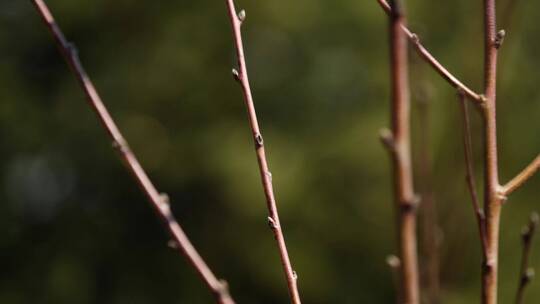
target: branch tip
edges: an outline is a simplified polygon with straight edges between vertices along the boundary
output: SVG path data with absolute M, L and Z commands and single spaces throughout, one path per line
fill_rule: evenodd
M 257 148 L 263 147 L 264 145 L 264 140 L 261 134 L 259 133 L 258 132 L 255 136 L 255 143 Z
M 237 69 L 233 68 L 232 71 L 233 78 L 237 81 L 240 82 L 241 80 L 240 74 Z
M 216 286 L 214 291 L 220 299 L 230 297 L 229 290 L 229 285 L 227 281 L 222 279 L 221 278 L 218 282 L 217 286 Z
M 161 193 L 160 196 L 161 202 L 162 204 L 166 204 L 169 205 L 170 203 L 170 198 L 168 194 L 166 193 Z
M 384 128 L 379 131 L 379 137 L 384 146 L 388 149 L 392 151 L 395 149 L 395 139 L 393 134 L 392 131 L 386 128 Z
M 246 17 L 246 12 L 245 10 L 241 10 L 238 14 L 237 16 L 239 21 L 241 22 L 239 23 L 243 23 L 245 21 Z
M 534 268 L 528 268 L 524 276 L 524 280 L 525 279 L 527 283 L 534 279 L 535 275 L 535 271 Z
M 530 217 L 530 221 L 531 225 L 535 226 L 534 227 L 538 226 L 538 225 L 540 221 L 540 216 L 537 212 L 533 212 Z
M 486 217 L 485 216 L 484 210 L 480 208 L 478 210 L 477 208 L 477 213 L 479 218 L 481 221 L 485 221 Z
M 411 42 L 412 42 L 417 45 L 421 44 L 420 43 L 420 39 L 418 35 L 419 34 L 413 33 L 411 32 L 410 38 Z
M 276 222 L 272 217 L 268 217 L 267 220 L 268 224 L 271 229 L 277 229 L 278 227 L 278 226 Z
M 130 149 L 129 146 L 125 140 L 121 139 L 117 139 L 112 142 L 112 147 L 116 150 L 123 154 L 127 154 L 130 153 Z
M 530 231 L 529 226 L 523 226 L 521 231 L 521 235 L 524 242 L 527 241 Z
M 504 39 L 506 35 L 506 31 L 503 29 L 502 29 L 498 31 L 495 38 L 494 45 L 496 49 L 499 49 L 502 45 L 504 41 Z
M 401 266 L 401 262 L 399 258 L 395 255 L 389 255 L 388 257 L 387 255 L 386 261 L 387 265 L 393 269 L 396 269 L 400 267 Z

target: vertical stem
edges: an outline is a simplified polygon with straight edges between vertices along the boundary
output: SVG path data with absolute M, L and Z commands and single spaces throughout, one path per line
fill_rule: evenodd
M 264 190 L 269 215 L 268 222 L 276 240 L 280 256 L 282 266 L 286 279 L 291 303 L 296 304 L 300 304 L 301 301 L 297 285 L 297 275 L 292 267 L 287 248 L 280 221 L 276 202 L 272 182 L 272 176 L 267 162 L 264 143 L 262 135 L 259 126 L 248 75 L 242 38 L 241 29 L 242 24 L 246 17 L 246 14 L 244 10 L 237 13 L 233 0 L 226 0 L 232 29 L 237 56 L 239 70 L 233 69 L 233 74 L 236 79 L 241 85 L 244 97 L 244 102 L 247 109 L 248 117 L 254 142 L 259 168 L 261 180 Z
M 485 65 L 484 69 L 485 85 L 484 117 L 485 159 L 485 201 L 484 205 L 486 218 L 486 258 L 484 262 L 482 274 L 482 304 L 497 304 L 497 283 L 500 217 L 503 198 L 499 193 L 500 186 L 498 173 L 496 119 L 496 89 L 497 67 L 497 50 L 502 40 L 502 35 L 497 33 L 496 28 L 496 15 L 495 0 L 484 0 L 485 44 Z
M 416 228 L 416 212 L 417 198 L 413 189 L 413 180 L 410 145 L 410 97 L 408 77 L 407 38 L 401 28 L 405 21 L 401 0 L 391 1 L 392 11 L 390 21 L 391 82 L 392 107 L 391 120 L 391 145 L 393 173 L 393 180 L 394 196 L 397 212 L 399 256 L 401 261 L 401 284 L 403 303 L 410 304 L 419 304 L 419 285 Z

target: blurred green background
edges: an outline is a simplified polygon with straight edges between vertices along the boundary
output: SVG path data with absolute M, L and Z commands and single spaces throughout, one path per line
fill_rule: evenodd
M 375 0 L 238 1 L 236 6 L 247 10 L 244 32 L 249 71 L 288 246 L 305 303 L 394 303 L 394 288 L 385 257 L 395 252 L 394 224 L 388 158 L 378 139 L 378 129 L 388 126 L 389 85 L 387 19 Z M 209 303 L 213 300 L 189 265 L 167 246 L 166 234 L 143 196 L 120 162 L 30 1 L 1 0 L 0 11 L 0 303 L 12 304 L 23 303 Z M 48 4 L 69 39 L 76 43 L 84 63 L 108 107 L 158 188 L 171 196 L 173 211 L 200 252 L 219 277 L 227 278 L 237 303 L 287 303 L 287 293 L 274 241 L 266 223 L 267 214 L 241 92 L 229 73 L 236 62 L 224 1 L 49 0 Z M 418 96 L 428 96 L 430 145 L 434 171 L 432 180 L 442 233 L 441 251 L 443 303 L 478 303 L 480 258 L 477 230 L 464 179 L 459 107 L 453 90 L 411 52 L 414 148 L 418 160 Z M 498 131 L 502 181 L 510 179 L 540 152 L 540 92 L 538 88 L 540 61 L 539 2 L 498 0 L 500 17 L 506 14 L 508 1 L 517 2 L 500 55 Z M 454 73 L 478 92 L 482 86 L 483 51 L 481 1 L 458 0 L 449 2 L 409 0 L 410 27 L 419 34 L 426 46 Z M 517 283 L 520 248 L 519 233 L 530 212 L 539 207 L 540 179 L 535 178 L 513 196 L 502 213 L 500 303 L 511 303 Z M 475 152 L 479 180 L 481 176 L 480 121 L 474 112 Z M 533 282 L 526 295 L 527 303 L 540 302 L 540 282 Z M 540 245 L 534 245 L 532 264 L 540 267 Z

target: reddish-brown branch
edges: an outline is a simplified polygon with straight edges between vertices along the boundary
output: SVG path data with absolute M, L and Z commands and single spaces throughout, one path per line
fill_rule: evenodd
M 444 67 L 422 44 L 418 36 L 410 30 L 408 28 L 405 24 L 401 24 L 400 27 L 405 33 L 407 37 L 414 47 L 416 51 L 420 56 L 422 58 L 432 66 L 437 73 L 441 76 L 455 88 L 461 90 L 468 96 L 470 100 L 474 101 L 480 105 L 483 101 L 482 96 L 478 94 L 464 84 Z M 389 4 L 384 0 L 377 0 L 380 5 L 385 11 L 389 16 L 391 13 L 391 9 Z
M 519 188 L 532 177 L 540 170 L 540 153 L 526 168 L 515 177 L 502 187 L 501 191 L 503 195 L 507 196 L 512 193 Z
M 104 128 L 112 140 L 115 147 L 130 173 L 135 179 L 161 219 L 166 225 L 174 246 L 186 258 L 202 279 L 211 292 L 215 297 L 217 303 L 224 304 L 235 304 L 229 293 L 226 283 L 215 276 L 191 243 L 181 227 L 175 219 L 170 208 L 167 196 L 158 192 L 130 148 L 104 104 L 84 69 L 81 63 L 74 45 L 68 42 L 43 0 L 31 0 L 53 36 L 57 45 L 65 59 L 71 68 L 83 89 L 88 101 L 98 116 Z
M 418 304 L 420 300 L 416 231 L 417 219 L 416 215 L 418 199 L 414 192 L 411 158 L 410 137 L 410 97 L 408 77 L 407 38 L 402 30 L 401 26 L 405 21 L 402 5 L 400 1 L 396 0 L 392 2 L 392 10 L 389 27 L 390 33 L 391 83 L 392 108 L 391 113 L 391 120 L 392 130 L 382 134 L 383 140 L 392 156 L 394 198 L 397 211 L 397 222 L 399 253 L 401 263 L 400 272 L 402 302 L 409 304 Z
M 300 304 L 301 301 L 297 285 L 297 274 L 293 269 L 291 264 L 281 226 L 276 202 L 272 184 L 272 176 L 267 163 L 263 138 L 259 127 L 248 76 L 241 31 L 242 24 L 246 17 L 246 13 L 243 10 L 237 13 L 233 0 L 226 0 L 233 33 L 234 41 L 238 59 L 238 70 L 233 69 L 233 74 L 236 80 L 240 83 L 243 92 L 245 105 L 247 109 L 248 117 L 255 145 L 255 148 L 258 161 L 260 174 L 269 213 L 268 220 L 278 246 L 279 252 L 284 273 L 286 277 L 289 294 L 291 302 L 295 304 Z
M 486 101 L 483 108 L 484 120 L 484 134 L 485 156 L 484 171 L 485 185 L 484 206 L 486 218 L 486 259 L 484 262 L 482 276 L 482 304 L 497 304 L 497 296 L 498 260 L 500 222 L 501 208 L 504 201 L 504 197 L 500 195 L 500 190 L 498 166 L 496 118 L 496 93 L 497 71 L 497 57 L 498 49 L 501 45 L 504 35 L 504 31 L 497 32 L 496 23 L 496 13 L 495 0 L 484 0 L 485 50 L 484 60 L 485 60 L 484 72 L 485 82 L 485 97 Z
M 463 140 L 466 169 L 466 179 L 470 194 L 472 203 L 475 213 L 481 241 L 481 245 L 484 261 L 486 257 L 486 247 L 485 216 L 483 210 L 481 209 L 476 188 L 476 182 L 474 171 L 472 148 L 472 144 L 470 122 L 469 114 L 465 95 L 460 92 L 458 94 L 460 101 L 463 119 Z
M 518 282 L 518 287 L 516 295 L 516 299 L 515 304 L 521 304 L 523 301 L 524 293 L 525 289 L 534 277 L 534 269 L 529 267 L 529 263 L 530 255 L 532 247 L 532 240 L 539 222 L 540 221 L 538 213 L 533 213 L 530 217 L 528 225 L 523 228 L 522 235 L 522 257 L 519 277 Z

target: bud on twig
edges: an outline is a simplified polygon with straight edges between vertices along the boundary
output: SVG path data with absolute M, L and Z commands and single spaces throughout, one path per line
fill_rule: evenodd
M 241 23 L 243 23 L 245 21 L 246 17 L 246 12 L 245 10 L 241 10 L 238 14 L 238 18 Z
M 504 29 L 502 29 L 497 32 L 494 43 L 496 49 L 499 49 L 502 45 L 503 44 L 506 33 Z
M 237 69 L 233 68 L 232 70 L 232 74 L 235 80 L 239 82 L 240 82 L 240 75 Z

